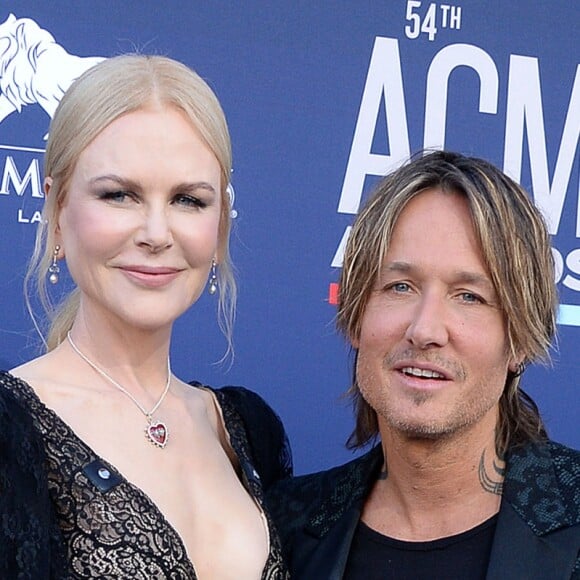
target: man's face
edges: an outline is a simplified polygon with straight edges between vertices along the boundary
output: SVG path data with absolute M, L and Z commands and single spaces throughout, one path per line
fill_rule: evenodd
M 358 349 L 357 380 L 363 397 L 377 412 L 381 434 L 390 429 L 413 438 L 440 438 L 474 426 L 493 428 L 497 419 L 498 402 L 504 387 L 510 363 L 504 319 L 473 228 L 467 202 L 463 196 L 431 188 L 409 202 L 397 221 L 380 276 L 366 307 L 362 321 L 360 337 L 352 343 Z

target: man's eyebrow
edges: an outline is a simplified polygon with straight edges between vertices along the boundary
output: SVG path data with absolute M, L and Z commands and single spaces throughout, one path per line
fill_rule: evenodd
M 405 262 L 399 261 L 396 261 L 385 264 L 381 270 L 382 273 L 396 272 L 397 273 L 406 273 L 411 272 L 415 269 L 412 264 Z
M 489 276 L 484 273 L 462 270 L 458 270 L 451 275 L 451 278 L 455 284 L 469 284 L 495 291 L 493 284 Z M 418 268 L 410 263 L 402 261 L 396 261 L 385 264 L 380 273 L 387 274 L 392 273 L 411 274 L 418 273 Z
M 458 283 L 466 283 L 470 285 L 474 285 L 487 288 L 491 290 L 495 290 L 493 285 L 489 277 L 485 274 L 478 273 L 474 272 L 464 271 L 459 271 L 455 273 L 454 280 Z

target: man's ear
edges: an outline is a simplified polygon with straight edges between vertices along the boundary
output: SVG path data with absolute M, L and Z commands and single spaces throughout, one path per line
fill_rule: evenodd
M 521 355 L 512 358 L 508 364 L 508 370 L 512 373 L 517 376 L 521 375 L 525 367 L 525 357 Z

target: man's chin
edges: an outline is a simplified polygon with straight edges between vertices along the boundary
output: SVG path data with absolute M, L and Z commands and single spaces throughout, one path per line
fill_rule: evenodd
M 463 429 L 466 425 L 455 425 L 445 424 L 435 421 L 428 422 L 410 421 L 399 421 L 391 423 L 391 427 L 406 439 L 417 441 L 431 441 L 445 440 L 450 438 L 455 434 Z

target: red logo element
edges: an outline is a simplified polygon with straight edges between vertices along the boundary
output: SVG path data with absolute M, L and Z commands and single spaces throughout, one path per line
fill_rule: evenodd
M 339 284 L 337 283 L 330 283 L 329 288 L 328 300 L 329 304 L 333 305 L 337 305 L 338 304 L 338 300 Z

